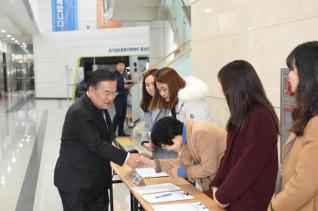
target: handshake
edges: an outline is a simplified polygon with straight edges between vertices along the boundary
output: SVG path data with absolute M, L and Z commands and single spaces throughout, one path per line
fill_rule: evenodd
M 138 154 L 132 153 L 130 153 L 129 156 L 128 161 L 127 159 L 126 164 L 130 166 L 132 168 L 147 167 L 151 167 L 155 168 L 156 166 L 154 160 L 152 160 Z
M 126 163 L 127 164 L 132 168 L 138 168 L 143 167 L 156 168 L 156 164 L 155 161 L 147 158 L 138 154 L 133 154 L 131 153 Z M 177 178 L 179 177 L 178 172 L 178 168 L 181 166 L 174 165 L 169 169 L 168 168 L 167 173 L 173 178 Z

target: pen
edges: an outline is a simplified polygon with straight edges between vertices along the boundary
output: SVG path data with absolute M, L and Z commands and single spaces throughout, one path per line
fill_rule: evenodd
M 165 194 L 160 195 L 154 197 L 156 198 L 160 198 L 172 195 L 172 193 L 167 193 Z

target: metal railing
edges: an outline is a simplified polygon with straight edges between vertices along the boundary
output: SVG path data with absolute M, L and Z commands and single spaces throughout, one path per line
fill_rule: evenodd
M 172 64 L 176 62 L 173 60 L 178 60 L 183 56 L 183 52 L 193 48 L 190 47 L 185 50 L 181 51 L 181 49 L 182 49 L 187 46 L 187 45 L 191 43 L 191 40 L 188 40 L 182 44 L 177 48 L 168 54 L 161 58 L 157 61 L 151 64 L 150 64 L 148 69 L 151 69 L 160 67 L 160 64 L 161 64 L 167 60 L 168 60 L 169 57 L 173 55 L 178 54 L 182 55 L 181 57 L 179 55 L 172 59 L 172 61 L 168 62 L 167 62 L 163 65 L 161 65 L 161 67 L 163 66 L 167 66 Z

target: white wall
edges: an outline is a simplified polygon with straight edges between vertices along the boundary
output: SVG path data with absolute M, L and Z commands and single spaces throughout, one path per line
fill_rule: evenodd
M 40 23 L 39 19 L 40 21 L 40 0 L 29 0 L 29 3 L 31 7 L 33 15 L 35 22 L 37 25 L 38 27 Z
M 153 62 L 158 60 L 162 57 L 173 51 L 176 47 L 172 30 L 168 22 L 166 21 L 155 21 L 151 22 L 124 22 L 124 27 L 141 26 L 150 26 L 150 45 L 151 49 L 150 56 L 150 61 Z M 78 31 L 97 30 L 97 1 L 81 0 L 77 0 L 78 14 Z M 43 33 L 52 32 L 52 25 L 51 4 L 51 0 L 40 0 L 40 31 Z M 31 0 L 36 1 L 38 0 Z
M 74 83 L 74 72 L 77 62 L 80 57 L 85 57 L 133 55 L 144 55 L 150 52 L 136 52 L 119 53 L 109 52 L 109 48 L 140 47 L 149 47 L 149 27 L 128 27 L 126 28 L 122 28 L 102 30 L 95 30 L 71 32 L 48 33 L 38 34 L 33 37 L 34 51 L 35 86 L 35 95 L 39 98 L 65 98 L 71 96 L 71 87 L 68 92 L 67 86 Z
M 154 21 L 150 23 L 150 44 L 151 48 L 150 57 L 150 63 L 152 63 L 157 61 L 174 50 L 176 49 L 176 44 L 175 46 L 173 32 L 168 22 L 166 21 Z
M 81 30 L 95 30 L 97 27 L 97 1 L 95 0 L 77 0 L 78 16 L 78 29 Z M 52 23 L 51 4 L 51 0 L 41 0 L 40 3 L 40 31 L 43 32 L 51 32 L 52 30 Z M 35 1 L 37 0 L 32 0 Z
M 166 55 L 170 53 L 174 50 L 175 50 L 177 46 L 176 46 L 173 32 L 170 25 L 168 21 L 158 20 L 159 21 L 145 22 L 124 22 L 124 27 L 139 26 L 149 26 L 150 34 L 149 33 L 150 45 L 150 53 L 149 57 L 150 59 L 150 63 L 156 62 Z M 166 64 L 169 61 L 165 61 Z
M 7 42 L 0 40 L 0 51 L 3 52 L 7 52 L 7 47 L 8 49 Z
M 193 74 L 204 80 L 209 86 L 210 91 L 209 104 L 214 114 L 217 124 L 224 127 L 229 115 L 226 103 L 223 96 L 222 91 L 216 77 L 218 70 L 223 66 L 229 62 L 236 59 L 245 59 L 252 63 L 262 81 L 268 96 L 274 105 L 278 114 L 280 103 L 280 68 L 286 67 L 285 62 L 286 57 L 291 50 L 297 45 L 305 41 L 318 39 L 318 1 L 314 0 L 298 1 L 300 0 L 226 0 L 199 0 L 192 3 L 192 18 Z

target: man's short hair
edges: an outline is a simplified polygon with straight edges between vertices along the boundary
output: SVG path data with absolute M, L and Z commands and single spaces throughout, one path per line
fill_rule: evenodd
M 88 86 L 96 88 L 98 86 L 99 82 L 104 81 L 116 81 L 116 78 L 114 74 L 108 70 L 106 69 L 99 69 L 95 71 L 90 75 L 90 77 L 88 81 Z

